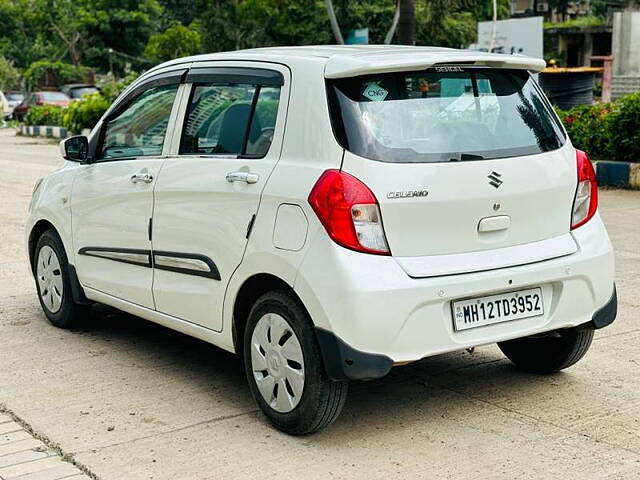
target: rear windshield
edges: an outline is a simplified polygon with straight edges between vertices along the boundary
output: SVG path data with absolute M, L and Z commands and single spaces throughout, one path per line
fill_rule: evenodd
M 76 87 L 78 88 L 73 88 L 69 90 L 69 96 L 74 99 L 79 98 L 86 94 L 92 94 L 98 92 L 98 89 L 94 87 Z
M 69 97 L 65 94 L 61 92 L 42 92 L 41 94 L 42 98 L 46 101 L 64 101 L 69 100 Z
M 370 159 L 389 162 L 439 162 L 486 159 L 535 154 L 558 149 L 565 141 L 564 131 L 527 71 L 480 68 L 441 67 L 422 71 L 371 75 L 328 81 L 328 91 L 334 131 L 343 147 L 356 154 Z

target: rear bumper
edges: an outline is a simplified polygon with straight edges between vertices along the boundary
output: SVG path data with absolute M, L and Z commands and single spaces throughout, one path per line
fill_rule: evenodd
M 374 378 L 386 374 L 392 363 L 414 361 L 428 356 L 589 323 L 596 329 L 611 323 L 615 317 L 614 263 L 612 247 L 601 218 L 597 215 L 590 222 L 572 233 L 579 249 L 574 254 L 542 262 L 490 271 L 430 278 L 410 278 L 394 258 L 357 253 L 341 248 L 330 241 L 323 230 L 312 241 L 295 281 L 294 288 L 307 308 L 317 328 L 332 334 L 338 347 L 325 348 L 320 340 L 324 356 L 338 356 L 339 361 L 325 359 L 325 364 L 345 364 L 345 360 L 354 360 L 347 370 L 332 367 L 332 378 Z M 451 313 L 451 302 L 458 299 L 528 288 L 540 285 L 543 292 L 545 312 L 543 316 L 502 323 L 461 331 L 454 331 Z M 368 363 L 364 373 L 355 368 L 357 358 L 363 359 L 366 354 L 373 354 L 377 361 Z M 377 370 L 369 367 L 377 364 Z

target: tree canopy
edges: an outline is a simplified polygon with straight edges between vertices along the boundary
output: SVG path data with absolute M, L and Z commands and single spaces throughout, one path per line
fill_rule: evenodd
M 202 52 L 211 52 L 262 46 L 320 44 L 334 43 L 324 0 L 0 0 L 0 57 L 17 69 L 26 70 L 35 62 L 66 63 L 78 68 L 85 66 L 97 72 L 114 71 L 117 76 L 123 74 L 129 68 L 143 70 L 162 60 Z M 459 47 L 475 41 L 476 21 L 491 18 L 491 0 L 416 0 L 416 43 Z M 382 43 L 390 27 L 396 6 L 395 0 L 334 0 L 335 11 L 344 36 L 351 29 L 368 27 L 370 43 Z M 498 0 L 500 17 L 508 15 L 508 0 Z

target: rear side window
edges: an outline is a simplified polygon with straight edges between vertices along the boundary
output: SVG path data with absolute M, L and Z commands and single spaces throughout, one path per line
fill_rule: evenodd
M 234 84 L 228 85 L 197 85 L 193 87 L 184 125 L 179 154 L 214 155 L 219 154 L 243 155 L 251 157 L 261 157 L 266 154 L 272 141 L 281 87 Z
M 565 142 L 565 135 L 555 116 L 529 74 L 525 71 L 475 68 L 449 67 L 446 72 L 433 69 L 417 72 L 406 72 L 364 76 L 330 81 L 328 85 L 331 110 L 334 128 L 343 146 L 355 154 L 371 159 L 389 162 L 433 162 L 488 159 L 535 154 L 558 149 Z
M 132 101 L 117 117 L 109 119 L 104 130 L 104 140 L 99 159 L 111 159 L 161 155 L 171 112 L 177 91 L 178 85 L 167 85 L 148 89 Z
M 65 101 L 69 100 L 69 97 L 65 94 L 61 92 L 42 92 L 42 98 L 46 101 Z

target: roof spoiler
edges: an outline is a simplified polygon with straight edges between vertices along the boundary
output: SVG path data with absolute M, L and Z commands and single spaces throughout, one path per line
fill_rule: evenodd
M 369 74 L 421 70 L 437 66 L 452 65 L 518 69 L 539 72 L 545 68 L 546 62 L 542 59 L 516 55 L 496 54 L 468 51 L 452 51 L 445 54 L 423 53 L 418 50 L 414 52 L 388 54 L 336 55 L 329 59 L 325 67 L 325 77 L 330 79 L 351 77 Z

